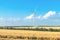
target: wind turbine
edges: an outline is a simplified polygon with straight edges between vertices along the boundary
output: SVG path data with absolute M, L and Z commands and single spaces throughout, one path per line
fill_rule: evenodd
M 34 16 L 33 17 L 33 28 L 35 25 L 35 19 L 36 9 L 33 11 Z

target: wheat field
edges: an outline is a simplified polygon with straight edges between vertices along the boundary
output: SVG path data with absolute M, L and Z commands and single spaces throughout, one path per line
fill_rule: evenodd
M 47 39 L 54 40 L 60 40 L 60 39 L 56 39 L 59 38 L 60 38 L 60 32 L 53 32 L 41 31 L 37 31 L 25 30 L 10 30 L 4 29 L 0 29 L 0 40 L 29 40 L 30 37 L 30 40 L 31 40 L 35 39 L 33 40 L 37 39 L 35 40 L 49 40 Z M 44 37 L 46 39 L 43 39 Z M 42 39 L 40 39 L 41 37 Z M 33 39 L 32 39 L 32 38 L 33 38 Z

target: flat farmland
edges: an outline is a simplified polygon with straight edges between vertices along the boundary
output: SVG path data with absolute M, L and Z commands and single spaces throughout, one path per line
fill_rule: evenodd
M 52 26 L 54 27 L 50 26 L 52 27 L 44 27 L 46 26 L 42 27 L 41 26 L 39 27 L 35 26 L 33 27 L 13 27 L 16 28 L 27 28 L 25 29 L 30 28 L 30 29 L 41 28 L 45 28 L 50 29 L 48 28 L 56 29 L 60 29 L 60 27 L 56 26 L 58 27 Z
M 38 31 L 26 30 L 10 30 L 4 29 L 0 29 L 0 40 L 60 40 L 60 32 L 52 32 L 42 31 Z

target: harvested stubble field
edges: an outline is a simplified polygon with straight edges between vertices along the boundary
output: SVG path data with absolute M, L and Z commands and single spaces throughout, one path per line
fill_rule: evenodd
M 10 30 L 4 29 L 0 29 L 0 40 L 60 40 L 60 32 L 52 32 L 42 31 L 38 31 L 26 30 Z

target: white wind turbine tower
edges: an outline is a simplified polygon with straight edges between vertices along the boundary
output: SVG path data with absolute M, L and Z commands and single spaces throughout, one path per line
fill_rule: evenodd
M 33 12 L 34 16 L 33 17 L 33 27 L 37 27 L 37 25 L 35 25 L 35 21 L 36 17 L 35 15 L 39 6 L 37 4 Z
M 33 11 L 33 16 L 34 14 L 33 19 L 33 28 L 35 25 L 35 19 L 36 9 Z

